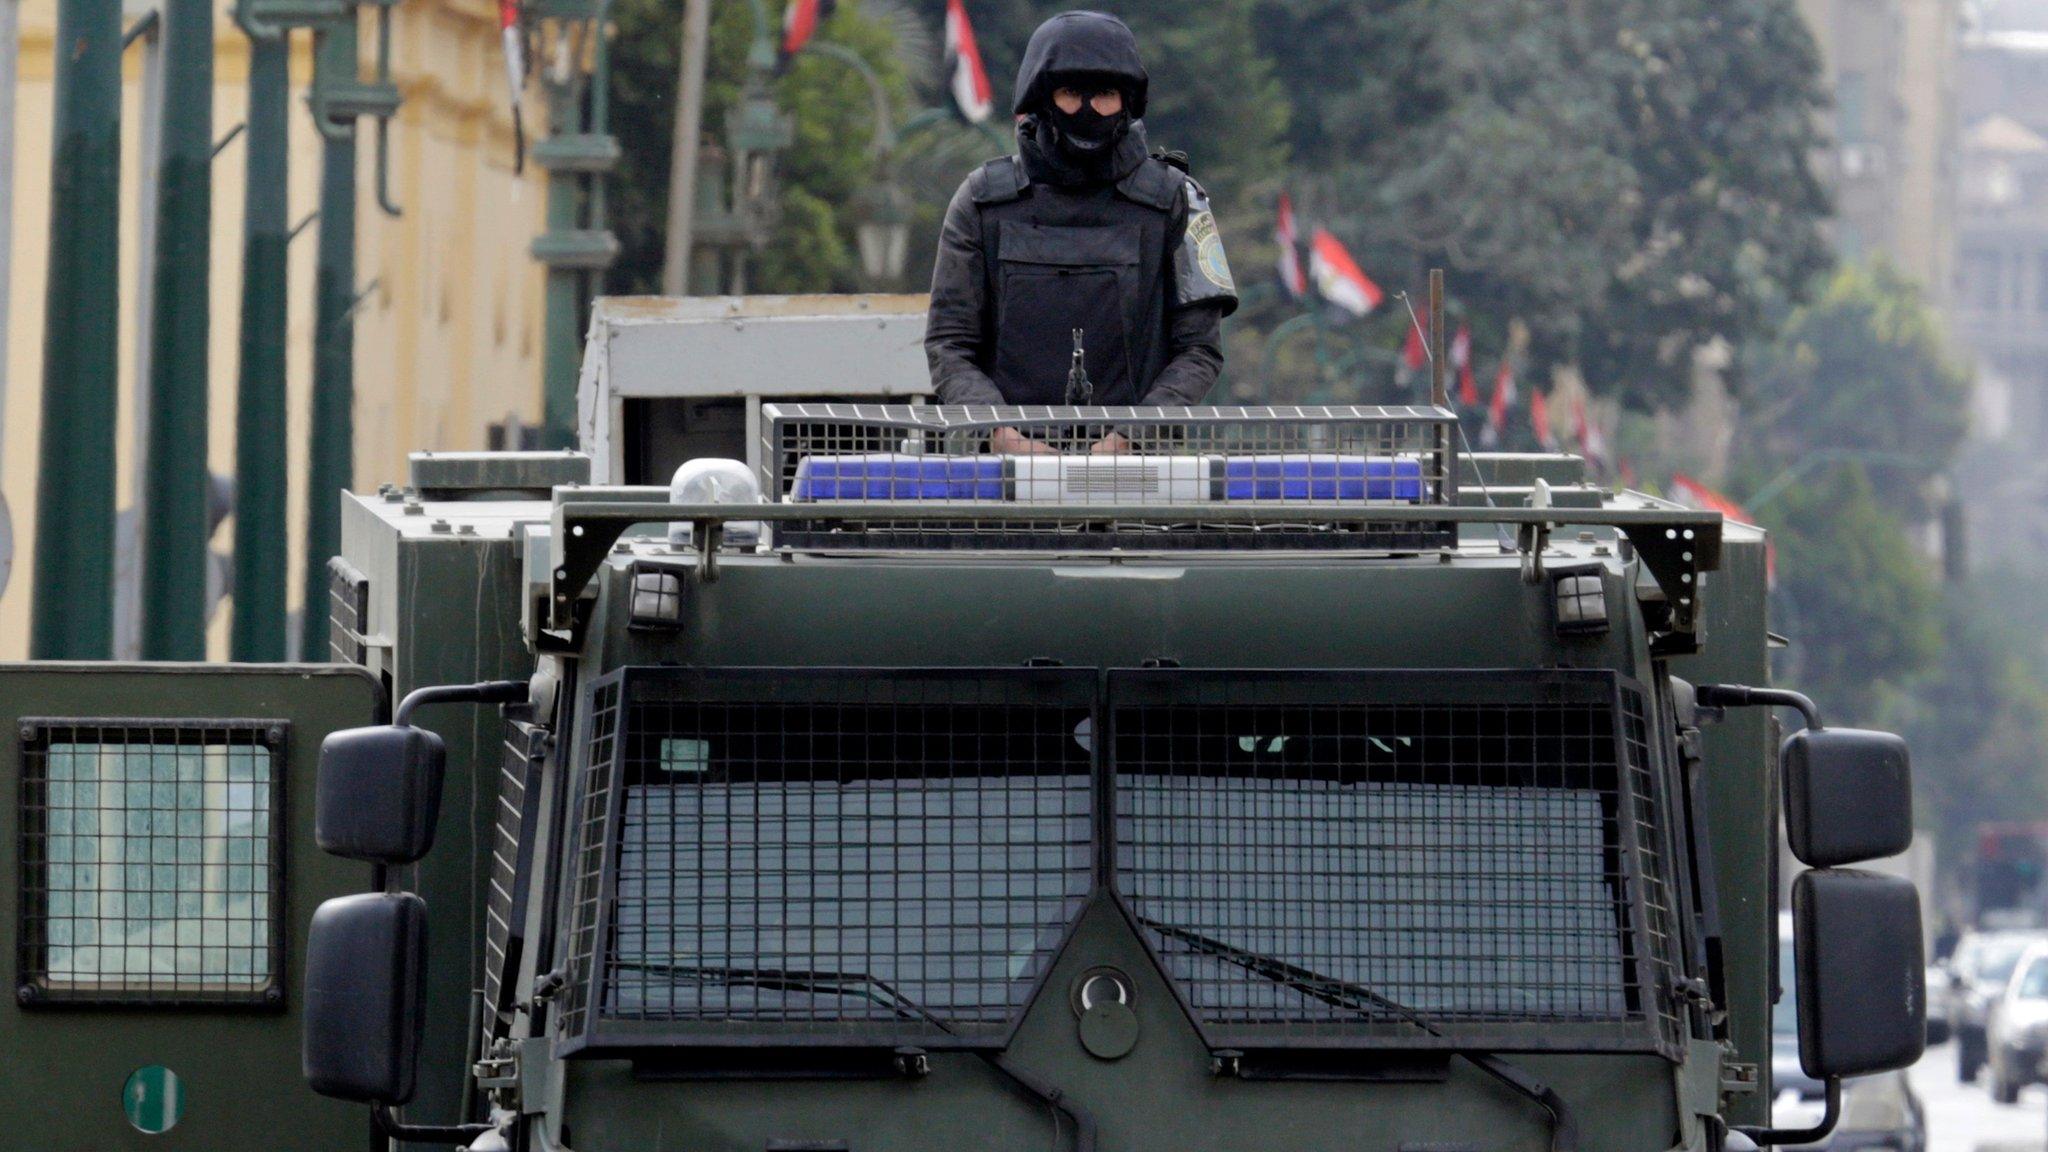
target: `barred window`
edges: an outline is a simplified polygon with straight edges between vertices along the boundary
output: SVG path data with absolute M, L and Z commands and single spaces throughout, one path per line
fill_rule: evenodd
M 21 963 L 22 992 L 30 1003 L 281 1004 L 281 848 L 275 816 L 280 811 L 285 722 L 34 720 L 23 721 Z

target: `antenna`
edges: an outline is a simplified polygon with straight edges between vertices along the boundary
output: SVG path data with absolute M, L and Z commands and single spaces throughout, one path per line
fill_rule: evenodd
M 1445 371 L 1444 315 L 1444 271 L 1440 268 L 1432 268 L 1429 273 L 1428 300 L 1429 326 L 1427 337 L 1430 345 L 1431 403 L 1438 407 L 1449 407 L 1449 401 Z

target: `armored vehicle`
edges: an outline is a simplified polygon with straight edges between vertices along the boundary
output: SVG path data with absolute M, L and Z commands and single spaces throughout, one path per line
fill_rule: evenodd
M 1716 515 L 1588 485 L 1576 458 L 1470 453 L 1448 408 L 965 409 L 921 405 L 915 305 L 877 301 L 601 302 L 583 382 L 584 452 L 416 455 L 409 484 L 344 497 L 343 554 L 332 562 L 332 662 L 283 668 L 18 666 L 0 670 L 18 998 L 0 1016 L 16 1142 L 54 1148 L 361 1149 L 367 1142 L 555 1152 L 1016 1149 L 1715 1149 L 1818 1140 L 1839 1110 L 1839 1078 L 1910 1064 L 1924 1043 L 1918 899 L 1909 885 L 1848 866 L 1899 851 L 1912 835 L 1905 748 L 1892 736 L 1824 727 L 1811 701 L 1767 686 L 1763 537 Z M 1781 822 L 1804 871 L 1793 887 L 1802 1066 L 1829 1087 L 1817 1127 L 1767 1129 L 1777 940 L 1774 865 Z M 1036 451 L 989 453 L 993 429 L 1019 429 Z M 1777 706 L 1805 713 L 1780 748 Z

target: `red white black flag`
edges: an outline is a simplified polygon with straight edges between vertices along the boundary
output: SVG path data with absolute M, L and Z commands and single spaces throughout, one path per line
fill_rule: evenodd
M 1609 466 L 1609 459 L 1605 431 L 1597 421 L 1589 417 L 1585 398 L 1582 392 L 1574 397 L 1573 417 L 1576 437 L 1583 455 L 1588 462 L 1604 470 Z
M 789 0 L 785 8 L 782 41 L 779 52 L 779 66 L 784 67 L 805 47 L 815 34 L 820 24 L 831 16 L 836 6 L 836 0 Z
M 1297 301 L 1306 298 L 1309 289 L 1307 276 L 1299 255 L 1299 238 L 1290 196 L 1283 191 L 1280 195 L 1274 236 L 1278 248 L 1277 267 L 1282 288 L 1290 298 Z
M 1363 272 L 1340 240 L 1325 229 L 1317 228 L 1311 238 L 1309 270 L 1321 296 L 1335 306 L 1358 317 L 1368 316 L 1385 297 L 1382 289 Z
M 1483 443 L 1489 447 L 1497 446 L 1505 434 L 1508 411 L 1517 397 L 1517 386 L 1510 354 L 1504 353 L 1494 380 L 1493 394 L 1488 406 L 1488 418 L 1482 434 Z M 1532 422 L 1535 417 L 1532 410 Z
M 951 92 L 960 115 L 969 123 L 980 124 L 991 115 L 994 105 L 992 90 L 963 0 L 948 0 L 944 28 L 945 63 Z
M 1461 322 L 1453 335 L 1449 349 L 1450 364 L 1457 371 L 1459 387 L 1459 403 L 1468 408 L 1478 408 L 1480 400 L 1472 365 L 1471 344 L 1471 334 L 1469 324 Z
M 514 136 L 515 159 L 514 175 L 523 173 L 524 140 L 521 101 L 527 73 L 527 63 L 519 0 L 498 0 L 502 46 Z
M 1539 445 L 1547 451 L 1557 451 L 1559 444 L 1551 422 L 1546 394 L 1539 389 L 1532 393 L 1530 408 L 1530 421 Z

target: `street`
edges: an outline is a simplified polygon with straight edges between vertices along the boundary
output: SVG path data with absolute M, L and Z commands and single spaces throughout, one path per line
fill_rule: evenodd
M 1930 1152 L 2042 1152 L 2048 1127 L 2048 1090 L 2038 1086 L 2025 1090 L 2016 1106 L 1994 1104 L 1982 1083 L 1967 1085 L 1957 1081 L 1955 1052 L 1952 1043 L 1930 1048 L 1922 1060 L 1908 1073 L 1925 1106 Z

